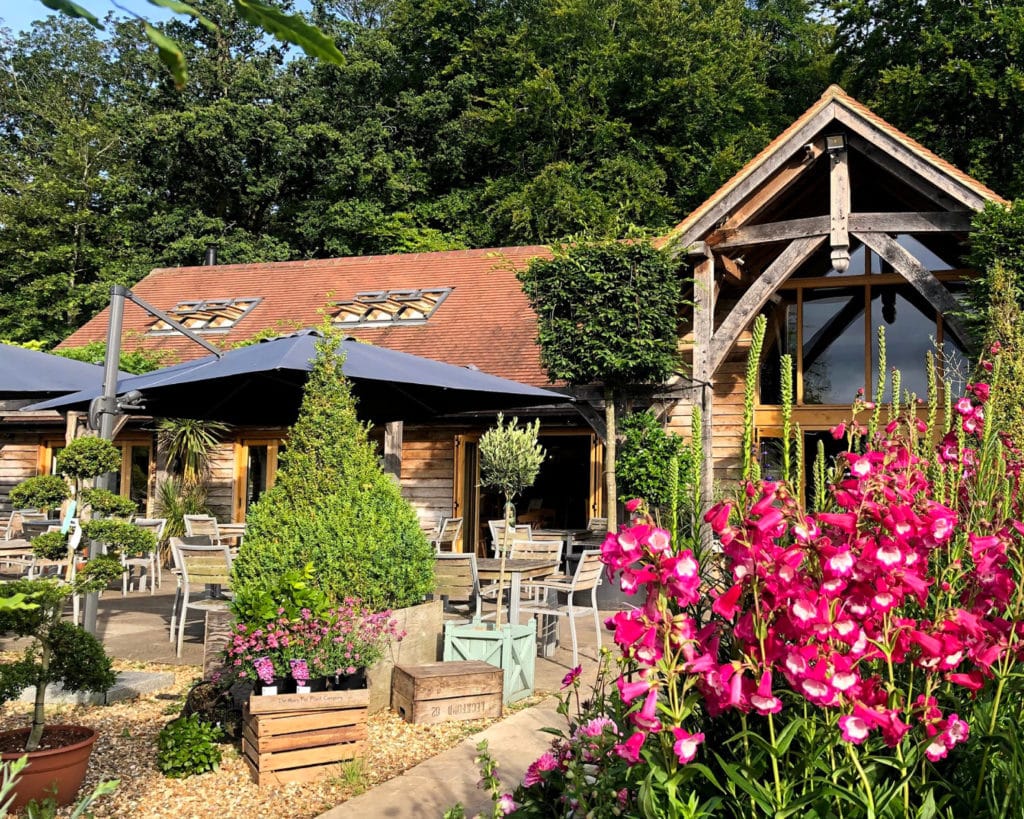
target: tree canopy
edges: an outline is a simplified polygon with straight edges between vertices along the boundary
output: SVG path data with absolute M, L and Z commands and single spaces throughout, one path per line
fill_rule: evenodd
M 690 0 L 312 0 L 303 16 L 333 42 L 343 60 L 311 59 L 251 14 L 257 0 L 197 0 L 167 23 L 108 18 L 101 33 L 88 20 L 54 16 L 19 36 L 0 30 L 0 337 L 53 344 L 105 305 L 110 283 L 134 284 L 153 266 L 198 264 L 206 244 L 217 243 L 222 262 L 233 263 L 557 242 L 567 237 L 621 238 L 637 227 L 650 236 L 682 219 L 837 79 L 890 120 L 1006 196 L 1022 192 L 1020 57 L 1024 3 L 940 0 L 909 5 L 891 0 Z M 189 71 L 181 88 L 147 40 L 152 28 L 174 43 Z

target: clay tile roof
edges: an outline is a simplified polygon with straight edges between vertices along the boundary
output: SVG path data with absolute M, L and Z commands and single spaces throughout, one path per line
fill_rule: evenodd
M 706 200 L 666 234 L 658 244 L 664 244 L 687 233 L 699 222 L 704 215 L 742 182 L 758 170 L 767 159 L 783 147 L 795 133 L 801 129 L 830 104 L 837 103 L 867 120 L 921 159 L 953 178 L 984 199 L 1005 204 L 1006 200 L 990 189 L 937 155 L 903 132 L 886 121 L 848 94 L 839 86 L 833 84 L 827 88 L 820 98 Z
M 225 348 L 265 330 L 288 332 L 321 324 L 323 308 L 367 291 L 451 288 L 450 292 L 427 321 L 415 324 L 344 326 L 344 332 L 371 343 L 457 365 L 474 365 L 482 371 L 540 387 L 549 383 L 540 362 L 536 318 L 515 275 L 535 257 L 551 256 L 548 247 L 534 246 L 303 261 L 156 269 L 131 289 L 139 298 L 165 311 L 184 301 L 206 299 L 260 298 L 260 302 L 226 331 L 202 334 L 212 344 Z M 129 301 L 125 307 L 123 348 L 170 352 L 172 363 L 206 355 L 203 348 L 179 334 L 145 335 L 154 318 Z M 60 346 L 77 346 L 106 338 L 107 314 L 106 309 L 66 339 Z

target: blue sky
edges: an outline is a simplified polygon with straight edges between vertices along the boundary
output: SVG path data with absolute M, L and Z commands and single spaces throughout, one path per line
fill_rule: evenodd
M 0 0 L 0 17 L 3 21 L 3 25 L 16 33 L 30 29 L 33 21 L 37 20 L 56 13 L 47 8 L 38 0 Z M 166 20 L 172 16 L 170 12 L 152 5 L 144 0 L 115 0 L 122 8 L 139 13 L 151 21 Z M 130 16 L 114 6 L 114 0 L 76 0 L 77 4 L 83 7 L 95 15 L 102 21 L 109 12 L 113 11 L 118 16 L 125 17 Z

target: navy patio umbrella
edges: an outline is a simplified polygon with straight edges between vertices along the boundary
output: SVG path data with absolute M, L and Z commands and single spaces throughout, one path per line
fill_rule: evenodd
M 241 426 L 250 425 L 287 426 L 296 420 L 303 390 L 314 360 L 318 331 L 305 331 L 225 352 L 221 357 L 210 356 L 141 375 L 118 380 L 117 395 L 134 391 L 142 395 L 139 407 L 128 412 L 153 416 L 214 420 Z M 569 402 L 569 396 L 461 367 L 344 338 L 340 343 L 344 375 L 351 380 L 360 418 L 377 422 L 426 420 L 451 413 L 495 411 Z M 94 389 L 33 405 L 32 409 L 84 409 L 102 391 L 98 380 Z
M 99 387 L 102 383 L 104 367 L 12 345 L 0 344 L 0 399 L 33 399 L 37 401 L 48 397 L 67 394 Z

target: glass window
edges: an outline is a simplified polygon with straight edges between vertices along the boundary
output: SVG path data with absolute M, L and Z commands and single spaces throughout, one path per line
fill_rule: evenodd
M 245 501 L 245 509 L 248 510 L 251 506 L 262 494 L 268 488 L 269 474 L 269 445 L 254 445 L 250 444 L 248 448 L 248 456 Z
M 760 402 L 768 404 L 780 404 L 782 400 L 781 389 L 781 357 L 786 354 L 791 355 L 794 391 L 796 382 L 797 315 L 795 291 L 784 291 L 779 294 L 783 300 L 766 308 L 767 327 L 760 376 Z
M 872 369 L 872 380 L 878 379 L 877 366 L 879 356 L 877 327 L 885 326 L 887 375 L 886 386 L 883 400 L 887 402 L 892 400 L 891 371 L 897 368 L 901 374 L 901 393 L 909 392 L 925 400 L 927 396 L 926 353 L 936 351 L 937 329 L 935 312 L 910 285 L 871 286 L 872 362 L 876 362 Z
M 151 451 L 149 445 L 131 445 L 130 450 L 130 472 L 128 493 L 140 513 L 146 513 L 148 497 L 150 458 Z
M 803 404 L 850 404 L 858 388 L 864 386 L 865 362 L 864 287 L 803 291 L 802 363 L 803 375 Z

